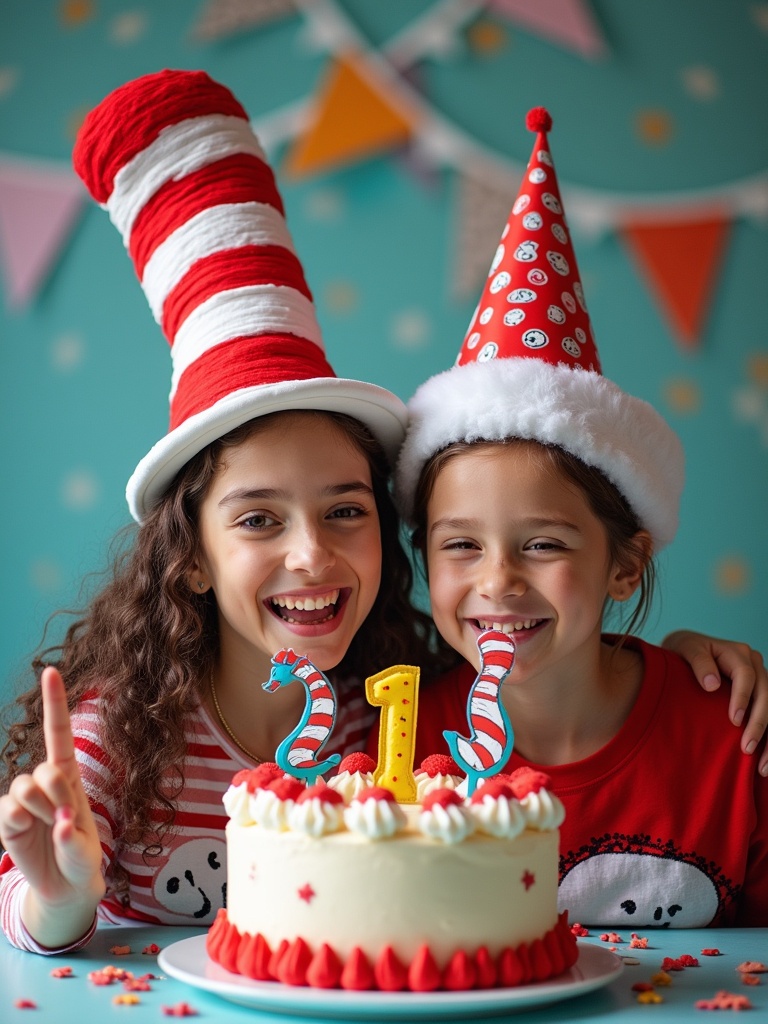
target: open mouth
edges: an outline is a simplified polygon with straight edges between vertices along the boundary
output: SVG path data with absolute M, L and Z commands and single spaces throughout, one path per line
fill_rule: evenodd
M 524 619 L 502 623 L 497 621 L 475 619 L 471 620 L 474 626 L 480 631 L 493 630 L 499 631 L 509 635 L 513 635 L 527 632 L 534 629 L 546 620 L 538 618 L 539 619 Z
M 294 625 L 319 625 L 335 618 L 348 599 L 350 592 L 349 588 L 337 589 L 310 595 L 298 595 L 282 594 L 271 597 L 265 602 L 272 613 L 285 622 Z

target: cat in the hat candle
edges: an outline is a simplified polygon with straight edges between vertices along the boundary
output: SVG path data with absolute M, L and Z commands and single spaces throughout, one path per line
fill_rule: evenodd
M 128 504 L 138 526 L 109 578 L 57 647 L 38 656 L 33 667 L 43 680 L 22 697 L 6 750 L 8 794 L 0 800 L 0 917 L 11 942 L 37 952 L 76 947 L 89 941 L 98 914 L 109 919 L 207 925 L 223 905 L 226 873 L 225 814 L 220 798 L 235 771 L 271 759 L 300 717 L 305 695 L 299 685 L 265 693 L 274 651 L 299 646 L 333 681 L 338 707 L 324 757 L 332 762 L 363 745 L 375 713 L 365 702 L 364 679 L 382 666 L 417 659 L 429 666 L 429 620 L 410 606 L 411 567 L 401 544 L 389 489 L 390 460 L 403 436 L 406 409 L 398 397 L 370 383 L 337 378 L 326 357 L 312 299 L 286 223 L 281 195 L 243 107 L 227 89 L 201 72 L 165 71 L 126 83 L 86 116 L 75 147 L 75 169 L 118 227 L 153 313 L 171 347 L 170 429 L 140 462 L 127 487 Z
M 467 662 L 422 693 L 418 758 L 459 730 L 478 661 L 477 639 L 489 628 L 510 636 L 515 648 L 514 668 L 501 685 L 501 700 L 516 735 L 505 771 L 529 766 L 546 771 L 567 812 L 561 833 L 560 907 L 583 924 L 627 928 L 768 925 L 768 787 L 759 783 L 757 759 L 744 756 L 737 731 L 725 725 L 728 694 L 707 695 L 682 659 L 631 636 L 649 609 L 654 581 L 653 558 L 674 536 L 684 475 L 680 441 L 655 410 L 602 376 L 547 139 L 550 119 L 539 109 L 528 120 L 538 139 L 456 366 L 422 384 L 409 405 L 410 423 L 396 474 L 397 491 L 427 565 L 432 616 L 441 635 Z M 603 634 L 604 611 L 629 602 L 631 613 L 621 636 Z

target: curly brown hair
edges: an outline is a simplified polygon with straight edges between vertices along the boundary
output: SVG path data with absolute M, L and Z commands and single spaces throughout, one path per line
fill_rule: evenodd
M 143 523 L 122 537 L 126 542 L 114 557 L 108 581 L 66 632 L 61 643 L 40 651 L 31 664 L 37 678 L 48 663 L 62 671 L 71 712 L 86 693 L 97 691 L 100 697 L 101 744 L 109 753 L 118 786 L 120 839 L 128 845 L 143 844 L 147 854 L 159 852 L 165 832 L 173 826 L 176 802 L 184 788 L 185 718 L 197 708 L 219 648 L 216 596 L 192 594 L 187 575 L 198 552 L 198 520 L 200 505 L 226 452 L 259 430 L 279 413 L 253 420 L 212 443 L 186 464 Z M 430 618 L 411 604 L 412 568 L 401 541 L 399 521 L 389 492 L 389 467 L 381 446 L 360 422 L 342 414 L 305 411 L 301 415 L 330 417 L 369 461 L 380 524 L 383 557 L 381 585 L 374 605 L 332 677 L 361 680 L 384 666 L 403 662 L 421 665 L 431 672 L 441 671 L 442 661 Z M 5 791 L 13 778 L 45 759 L 40 688 L 37 684 L 14 702 L 23 710 L 21 720 L 10 726 L 2 754 L 5 770 L 0 791 Z M 151 804 L 164 808 L 162 821 L 150 820 Z

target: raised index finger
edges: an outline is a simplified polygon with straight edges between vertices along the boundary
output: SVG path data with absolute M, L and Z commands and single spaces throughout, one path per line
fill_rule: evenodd
M 43 671 L 41 679 L 43 706 L 43 727 L 46 750 L 46 761 L 60 765 L 74 760 L 75 752 L 65 688 L 61 674 L 55 668 L 48 666 Z

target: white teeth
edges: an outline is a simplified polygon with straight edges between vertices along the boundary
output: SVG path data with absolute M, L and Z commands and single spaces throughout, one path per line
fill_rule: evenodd
M 486 630 L 491 629 L 502 632 L 508 635 L 525 629 L 529 629 L 538 624 L 542 620 L 534 619 L 528 619 L 526 620 L 519 620 L 512 623 L 507 623 L 491 622 L 484 620 L 477 620 L 481 630 Z
M 278 596 L 271 598 L 271 603 L 276 606 L 290 610 L 321 610 L 326 607 L 333 605 L 337 602 L 339 595 L 339 590 L 337 589 L 326 594 L 303 598 L 298 598 Z

